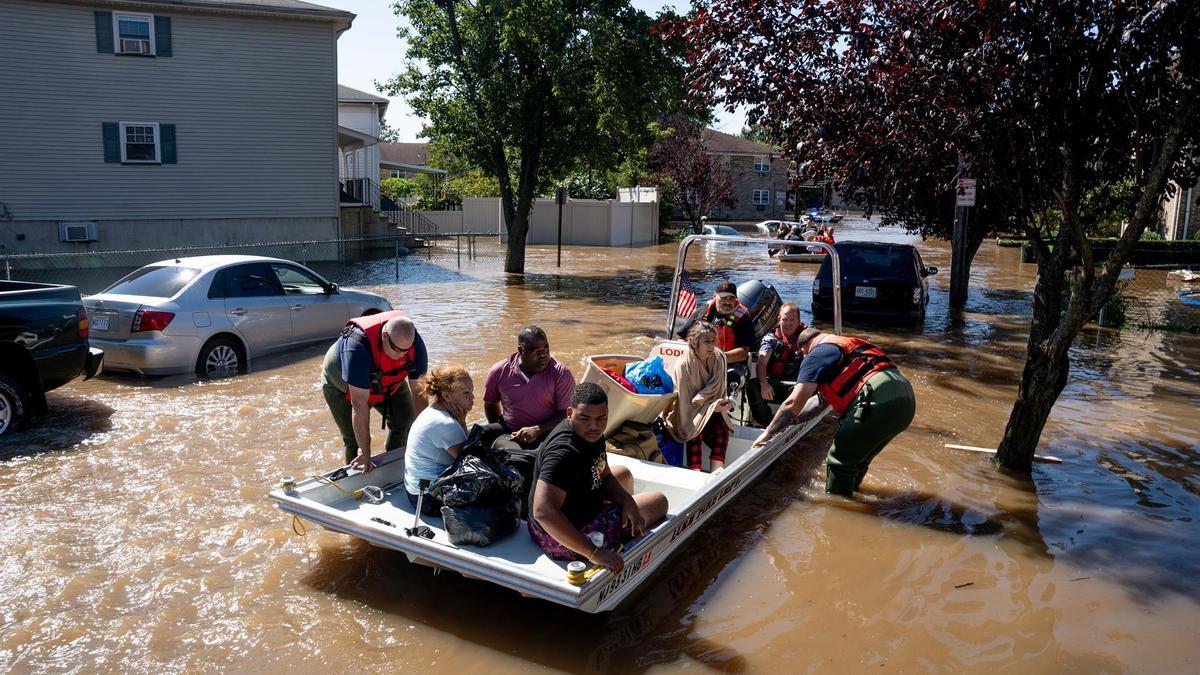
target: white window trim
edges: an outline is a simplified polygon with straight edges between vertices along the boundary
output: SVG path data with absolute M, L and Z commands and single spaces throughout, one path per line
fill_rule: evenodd
M 146 55 L 133 52 L 123 52 L 121 49 L 121 41 L 119 25 L 121 18 L 134 19 L 143 19 L 149 22 L 149 51 L 147 55 L 156 56 L 156 47 L 155 18 L 153 14 L 136 13 L 128 12 L 113 12 L 113 20 L 114 54 Z
M 770 190 L 754 189 L 752 195 L 752 204 L 756 206 L 761 205 L 770 205 Z M 763 201 L 759 201 L 759 194 L 764 194 Z
M 121 160 L 122 164 L 161 164 L 161 135 L 159 127 L 159 123 L 147 122 L 134 122 L 119 122 L 119 141 Z M 143 126 L 152 127 L 154 130 L 155 159 L 151 160 L 147 160 L 127 159 L 126 128 L 129 126 Z
M 770 161 L 769 157 L 758 155 L 756 155 L 754 159 L 754 170 L 756 171 L 765 173 L 770 171 Z

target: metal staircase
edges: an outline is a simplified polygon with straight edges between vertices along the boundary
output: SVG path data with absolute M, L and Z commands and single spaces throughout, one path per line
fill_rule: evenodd
M 384 218 L 389 225 L 398 229 L 402 234 L 421 235 L 438 235 L 438 225 L 410 206 L 393 200 L 383 194 L 381 186 L 376 182 L 368 178 L 348 178 L 339 181 L 342 202 L 356 202 L 371 206 L 375 212 Z

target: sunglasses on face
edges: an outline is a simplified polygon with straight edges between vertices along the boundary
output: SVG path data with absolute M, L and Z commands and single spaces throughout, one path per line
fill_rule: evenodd
M 385 332 L 384 337 L 389 347 L 393 350 L 397 352 L 403 352 L 407 350 L 399 347 L 393 342 L 389 334 Z

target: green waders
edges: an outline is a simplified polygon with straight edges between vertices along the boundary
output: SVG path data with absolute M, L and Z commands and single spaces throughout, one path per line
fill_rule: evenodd
M 769 403 L 781 404 L 790 394 L 796 382 L 768 378 L 768 382 L 774 391 L 774 399 L 771 403 L 762 399 L 757 379 L 748 386 L 747 396 L 749 396 L 752 419 L 760 426 L 766 428 L 773 418 Z
M 347 463 L 356 457 L 359 449 L 354 434 L 352 420 L 352 405 L 346 397 L 346 389 L 339 388 L 338 383 L 345 387 L 341 379 L 336 350 L 337 346 L 336 342 L 327 353 L 323 366 L 322 391 L 328 407 L 341 434 Z M 388 430 L 385 446 L 385 450 L 391 450 L 406 444 L 408 432 L 416 416 L 415 408 L 408 381 L 397 389 L 395 394 L 372 407 L 381 414 Z
M 827 457 L 827 492 L 848 496 L 858 489 L 873 458 L 896 436 L 907 428 L 913 419 L 916 408 L 915 396 L 911 385 L 897 368 L 889 368 L 870 376 L 842 419 Z

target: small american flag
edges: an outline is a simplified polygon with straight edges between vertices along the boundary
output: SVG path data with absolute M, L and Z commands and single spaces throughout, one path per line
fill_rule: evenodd
M 689 318 L 695 310 L 697 306 L 696 295 L 696 290 L 685 271 L 681 271 L 680 286 L 678 296 L 676 312 L 678 316 L 685 318 Z

